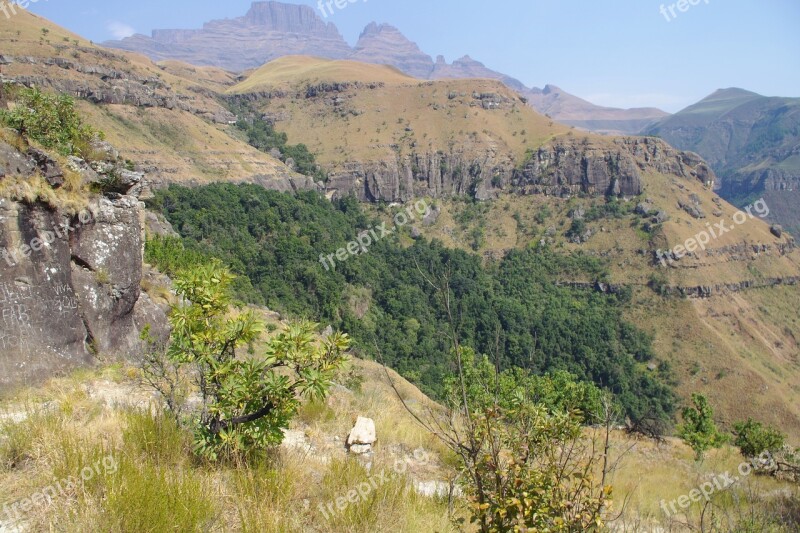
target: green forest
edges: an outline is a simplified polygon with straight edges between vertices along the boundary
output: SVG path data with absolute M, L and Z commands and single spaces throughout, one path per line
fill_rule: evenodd
M 652 373 L 645 369 L 653 354 L 650 337 L 622 318 L 622 305 L 631 297 L 628 291 L 612 294 L 558 285 L 557 280 L 584 278 L 604 281 L 608 274 L 601 260 L 580 254 L 556 253 L 543 245 L 510 252 L 501 260 L 487 263 L 479 256 L 402 232 L 373 244 L 368 253 L 337 263 L 335 270 L 325 270 L 319 259 L 354 240 L 359 233 L 378 224 L 353 197 L 332 202 L 315 192 L 281 193 L 253 185 L 216 184 L 192 189 L 173 185 L 157 192 L 148 207 L 165 215 L 182 238 L 151 238 L 146 245 L 146 260 L 168 273 L 217 257 L 239 275 L 235 285 L 236 296 L 244 302 L 263 305 L 287 315 L 303 317 L 329 324 L 350 334 L 360 355 L 380 359 L 435 397 L 441 397 L 447 376 L 451 376 L 452 328 L 461 342 L 488 356 L 503 368 L 524 367 L 538 374 L 564 372 L 613 392 L 631 420 L 671 421 L 676 404 L 666 370 Z

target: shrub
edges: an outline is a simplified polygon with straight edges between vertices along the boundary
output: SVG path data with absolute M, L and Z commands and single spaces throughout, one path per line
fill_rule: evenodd
M 784 445 L 786 436 L 775 429 L 771 427 L 765 427 L 760 423 L 748 418 L 747 422 L 739 422 L 734 425 L 734 432 L 736 436 L 734 443 L 740 450 L 743 456 L 750 458 L 759 456 L 765 452 L 772 453 L 782 449 Z
M 457 421 L 438 434 L 460 458 L 471 517 L 482 532 L 517 531 L 590 531 L 603 529 L 605 511 L 610 502 L 611 488 L 605 484 L 606 470 L 600 466 L 601 452 L 582 438 L 582 423 L 584 418 L 576 408 L 591 401 L 592 391 L 571 381 L 570 376 L 562 373 L 555 378 L 537 378 L 521 370 L 499 372 L 487 358 L 477 358 L 471 350 L 455 347 L 460 375 L 447 381 L 449 419 Z
M 192 367 L 198 379 L 203 405 L 196 428 L 195 449 L 201 455 L 214 461 L 224 456 L 246 454 L 280 443 L 291 418 L 296 414 L 300 398 L 322 399 L 326 396 L 333 376 L 345 360 L 345 354 L 350 342 L 346 335 L 334 334 L 319 342 L 315 340 L 316 323 L 304 322 L 292 324 L 286 330 L 269 341 L 265 355 L 259 358 L 243 358 L 236 353 L 240 347 L 251 345 L 258 339 L 264 328 L 252 311 L 232 312 L 230 290 L 234 276 L 217 261 L 181 272 L 175 279 L 176 293 L 186 302 L 174 307 L 170 315 L 172 331 L 167 357 L 178 365 Z
M 21 89 L 17 95 L 14 109 L 0 112 L 0 120 L 26 137 L 39 143 L 46 148 L 56 150 L 62 155 L 77 155 L 86 159 L 92 152 L 91 143 L 97 137 L 102 138 L 102 134 L 83 123 L 74 106 L 74 101 L 70 96 L 45 93 L 35 87 Z

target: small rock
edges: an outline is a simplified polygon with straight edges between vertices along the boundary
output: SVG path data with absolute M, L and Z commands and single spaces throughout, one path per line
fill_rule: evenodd
M 60 187 L 64 184 L 64 175 L 63 171 L 56 161 L 49 156 L 44 152 L 38 149 L 31 147 L 27 153 L 39 169 L 43 176 L 50 186 L 56 189 Z
M 782 238 L 783 229 L 781 225 L 775 224 L 771 226 L 770 230 L 773 235 L 778 238 Z
M 571 219 L 576 220 L 582 220 L 585 216 L 585 210 L 582 206 L 574 209 L 569 212 L 568 215 Z
M 652 219 L 655 224 L 661 224 L 669 220 L 669 215 L 664 211 L 658 211 L 654 217 Z

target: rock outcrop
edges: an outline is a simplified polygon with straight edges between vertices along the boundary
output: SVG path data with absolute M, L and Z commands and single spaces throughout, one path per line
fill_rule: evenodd
M 494 198 L 502 190 L 508 188 L 522 194 L 542 194 L 565 197 L 581 193 L 600 196 L 636 196 L 642 192 L 642 172 L 657 172 L 703 182 L 714 179 L 714 174 L 702 160 L 694 154 L 677 151 L 662 141 L 652 138 L 621 138 L 610 143 L 594 144 L 575 139 L 556 141 L 540 148 L 521 166 L 510 156 L 488 151 L 480 155 L 468 154 L 456 147 L 449 152 L 415 152 L 388 160 L 346 163 L 329 175 L 328 188 L 339 195 L 356 194 L 362 201 L 406 201 L 419 196 L 440 197 L 466 195 L 482 200 Z
M 143 262 L 143 231 L 144 207 L 137 197 L 126 194 L 110 193 L 93 199 L 77 214 L 39 201 L 31 203 L 0 199 L 0 356 L 0 388 L 39 380 L 76 366 L 91 363 L 96 353 L 134 358 L 143 348 L 139 335 L 148 324 L 154 337 L 164 339 L 167 334 L 166 315 L 140 288 Z M 40 168 L 34 158 L 20 154 L 15 157 L 7 157 L 16 150 L 8 145 L 0 143 L 0 166 L 15 167 L 4 177 L 25 176 Z

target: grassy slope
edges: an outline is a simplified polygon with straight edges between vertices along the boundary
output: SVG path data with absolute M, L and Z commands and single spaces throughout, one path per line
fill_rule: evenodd
M 196 183 L 225 180 L 236 181 L 252 181 L 254 177 L 279 178 L 295 175 L 279 161 L 251 147 L 239 137 L 232 126 L 216 124 L 198 114 L 176 108 L 139 108 L 127 105 L 96 105 L 81 101 L 80 107 L 90 123 L 107 134 L 108 140 L 119 148 L 123 157 L 150 168 L 153 181 L 191 182 Z M 16 57 L 29 56 L 37 59 L 37 64 L 15 63 L 2 67 L 5 77 L 32 76 L 83 83 L 90 87 L 97 86 L 100 80 L 94 75 L 42 63 L 47 58 L 61 58 L 78 64 L 108 68 L 142 77 L 157 79 L 167 84 L 168 89 L 155 89 L 156 94 L 171 95 L 197 109 L 213 115 L 225 111 L 213 93 L 221 93 L 234 83 L 234 76 L 219 69 L 196 67 L 173 61 L 157 65 L 145 57 L 134 53 L 106 50 L 42 18 L 28 12 L 21 12 L 10 20 L 0 16 L 0 40 L 3 44 L 3 54 Z M 48 29 L 45 36 L 41 29 Z
M 286 443 L 273 459 L 262 464 L 208 466 L 192 460 L 187 436 L 166 422 L 155 423 L 146 409 L 150 395 L 135 382 L 136 369 L 119 365 L 84 371 L 52 381 L 42 387 L 21 390 L 0 402 L 0 433 L 9 439 L 0 439 L 0 492 L 10 501 L 28 497 L 58 479 L 78 475 L 84 466 L 113 455 L 119 471 L 96 476 L 88 483 L 53 500 L 46 508 L 36 507 L 27 515 L 32 529 L 103 530 L 169 529 L 227 531 L 384 532 L 456 531 L 447 520 L 447 500 L 422 497 L 407 488 L 415 481 L 446 481 L 453 476 L 452 458 L 439 442 L 421 428 L 404 409 L 389 384 L 385 369 L 373 362 L 355 360 L 340 381 L 351 388 L 338 387 L 324 404 L 306 404 L 293 424 Z M 615 525 L 648 529 L 667 522 L 658 505 L 661 499 L 674 500 L 717 474 L 734 471 L 742 460 L 731 447 L 712 452 L 702 464 L 694 463 L 691 450 L 673 438 L 660 445 L 613 433 L 610 458 L 619 465 L 609 479 L 614 488 L 614 510 L 625 512 Z M 342 443 L 356 415 L 374 418 L 379 439 L 371 463 L 373 477 L 399 460 L 407 464 L 407 477 L 392 480 L 370 494 L 368 500 L 350 505 L 346 511 L 327 520 L 318 508 L 373 478 L 357 461 L 347 460 Z M 714 498 L 724 511 L 749 508 L 748 492 L 767 495 L 790 487 L 773 480 L 752 476 Z M 405 400 L 416 410 L 430 401 L 391 370 L 387 372 Z M 465 512 L 457 497 L 455 509 L 460 516 Z M 743 499 L 735 504 L 727 500 L 733 493 Z M 689 511 L 695 519 L 700 508 L 696 505 Z M 599 437 L 588 429 L 585 438 Z M 48 401 L 46 410 L 35 409 Z
M 375 65 L 346 60 L 333 60 L 304 56 L 286 56 L 268 63 L 261 67 L 250 72 L 245 80 L 228 89 L 229 94 L 241 94 L 258 91 L 267 88 L 287 88 L 295 85 L 298 79 L 310 84 L 317 82 L 370 82 L 379 80 L 390 84 L 415 82 L 415 78 L 404 74 L 394 67 L 383 65 Z
M 230 93 L 254 92 L 279 88 L 287 92 L 287 96 L 261 103 L 265 112 L 285 117 L 277 122 L 276 128 L 287 132 L 290 143 L 305 143 L 322 164 L 331 167 L 350 161 L 366 161 L 394 157 L 397 149 L 408 154 L 413 144 L 417 152 L 458 149 L 468 153 L 483 153 L 488 150 L 520 159 L 528 148 L 534 148 L 559 135 L 566 135 L 570 128 L 554 123 L 523 104 L 517 95 L 498 82 L 487 80 L 449 80 L 430 82 L 417 81 L 399 74 L 394 69 L 345 61 L 330 61 L 296 56 L 271 62 L 231 89 Z M 305 89 L 310 83 L 324 81 L 333 82 L 383 82 L 384 87 L 349 89 L 342 93 L 330 93 L 321 98 L 305 99 Z M 474 92 L 498 94 L 508 99 L 507 108 L 486 110 L 473 97 Z M 342 101 L 333 108 L 329 99 L 339 95 Z M 300 62 L 295 68 L 292 61 Z

